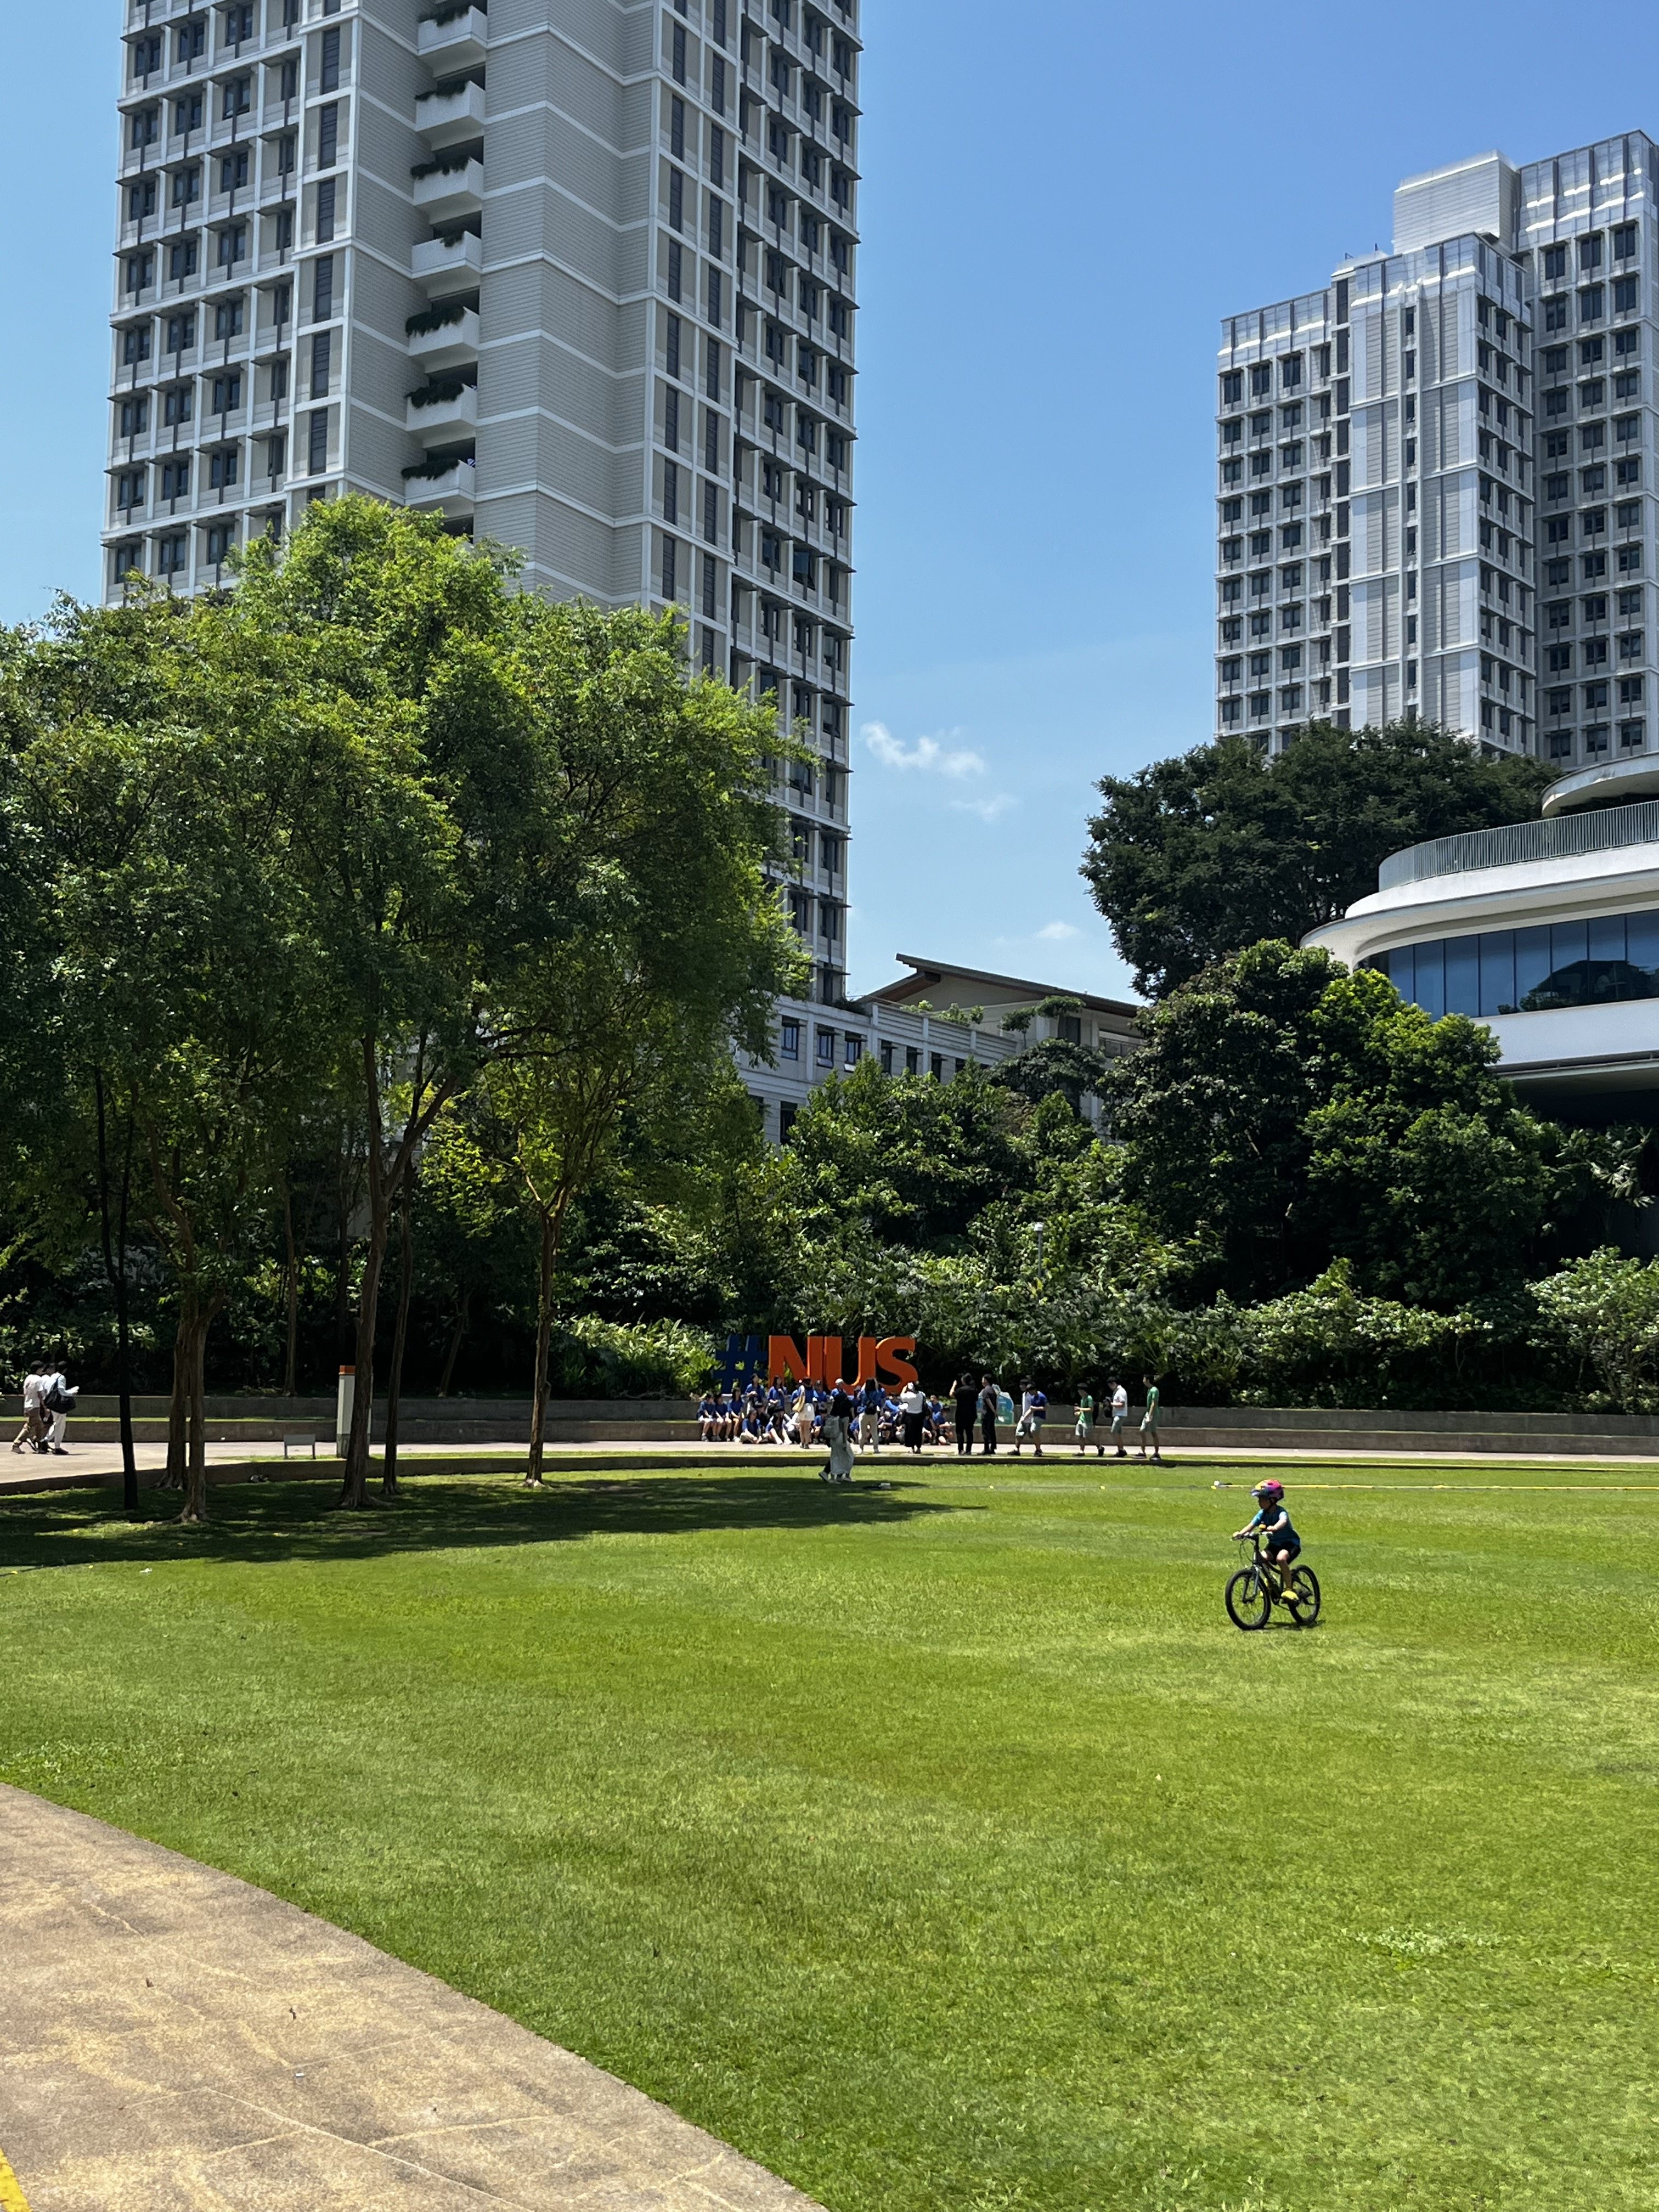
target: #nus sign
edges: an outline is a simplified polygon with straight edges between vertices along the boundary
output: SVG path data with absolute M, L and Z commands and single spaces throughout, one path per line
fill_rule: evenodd
M 811 1382 L 829 1386 L 840 1380 L 861 1385 L 871 1381 L 887 1381 L 901 1388 L 919 1379 L 912 1362 L 917 1346 L 914 1336 L 860 1337 L 855 1371 L 846 1364 L 844 1341 L 840 1336 L 809 1336 L 804 1350 L 791 1336 L 774 1335 L 766 1340 L 767 1355 L 763 1369 L 761 1337 L 757 1335 L 729 1337 L 720 1379 L 720 1387 L 727 1390 L 764 1375 L 771 1382 Z

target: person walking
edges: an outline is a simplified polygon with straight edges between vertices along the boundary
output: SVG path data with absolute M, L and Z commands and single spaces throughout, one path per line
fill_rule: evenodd
M 1098 1455 L 1103 1455 L 1103 1444 L 1097 1436 L 1097 1404 L 1090 1388 L 1085 1384 L 1079 1388 L 1076 1406 L 1075 1437 L 1078 1455 L 1085 1458 L 1089 1444 L 1094 1443 Z
M 900 1394 L 898 1402 L 902 1420 L 903 1446 L 917 1456 L 921 1453 L 927 1412 L 927 1401 L 918 1382 L 912 1379 Z
M 837 1377 L 829 1398 L 823 1422 L 823 1441 L 829 1446 L 830 1455 L 819 1478 L 830 1485 L 850 1484 L 856 1467 L 852 1442 L 852 1425 L 854 1410 L 854 1399 L 846 1390 L 842 1377 Z
M 1014 1455 L 1020 1455 L 1022 1439 L 1029 1437 L 1034 1441 L 1034 1456 L 1042 1457 L 1042 1437 L 1048 1407 L 1047 1395 L 1037 1388 L 1031 1378 L 1027 1377 L 1023 1385 L 1020 1415 L 1015 1435 Z
M 880 1449 L 880 1425 L 884 1395 L 878 1382 L 872 1376 L 864 1383 L 858 1395 L 860 1443 L 878 1456 Z
M 1123 1440 L 1129 1413 L 1129 1395 L 1126 1386 L 1120 1381 L 1114 1388 L 1111 1402 L 1111 1435 L 1115 1449 L 1115 1456 L 1121 1459 L 1128 1456 Z
M 983 1376 L 978 1401 L 983 1455 L 994 1455 L 997 1449 L 997 1427 L 1000 1393 L 994 1380 L 988 1374 Z
M 1161 1451 L 1159 1419 L 1161 1394 L 1153 1378 L 1149 1376 L 1142 1378 L 1146 1395 L 1144 1416 L 1140 1425 L 1141 1441 L 1140 1458 L 1144 1462 L 1147 1457 L 1147 1443 L 1149 1437 L 1152 1446 L 1152 1459 L 1161 1464 Z
M 68 1419 L 79 1393 L 70 1386 L 60 1366 L 47 1372 L 42 1389 L 41 1407 L 47 1449 L 55 1455 L 66 1455 L 65 1437 Z
M 798 1383 L 791 1400 L 790 1407 L 795 1442 L 803 1448 L 810 1449 L 812 1442 L 813 1416 L 812 1397 L 809 1384 L 804 1379 Z
M 964 1370 L 955 1387 L 953 1412 L 957 1452 L 959 1456 L 972 1455 L 975 1421 L 978 1410 L 979 1389 L 970 1373 Z
M 46 1370 L 45 1362 L 36 1361 L 29 1370 L 22 1387 L 23 1425 L 13 1443 L 13 1453 L 39 1449 L 43 1430 L 43 1401 Z

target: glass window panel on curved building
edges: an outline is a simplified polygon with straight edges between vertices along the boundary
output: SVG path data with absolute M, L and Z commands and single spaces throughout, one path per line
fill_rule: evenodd
M 1394 252 L 1348 258 L 1322 290 L 1225 320 L 1218 368 L 1217 728 L 1279 750 L 1298 725 L 1323 715 L 1353 727 L 1420 714 L 1499 750 L 1534 752 L 1568 768 L 1649 751 L 1656 744 L 1654 568 L 1655 219 L 1659 211 L 1659 147 L 1638 132 L 1519 167 L 1492 154 L 1406 181 L 1395 194 Z
M 1437 1018 L 1453 1013 L 1480 1018 L 1650 999 L 1659 995 L 1659 910 L 1567 920 L 1515 929 L 1465 934 L 1397 947 L 1363 963 L 1389 975 L 1403 998 Z

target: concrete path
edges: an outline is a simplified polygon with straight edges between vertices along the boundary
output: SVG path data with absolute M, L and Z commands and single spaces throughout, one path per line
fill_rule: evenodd
M 1187 1462 L 1203 1474 L 1219 1465 L 1289 1462 L 1308 1465 L 1434 1465 L 1470 1469 L 1494 1465 L 1571 1468 L 1652 1483 L 1659 1472 L 1655 1462 L 1630 1455 L 1584 1453 L 1412 1451 L 1353 1447 L 1340 1449 L 1271 1446 L 1166 1448 L 1163 1464 L 1172 1470 Z M 826 1451 L 670 1442 L 664 1443 L 549 1443 L 544 1449 L 549 1475 L 651 1470 L 774 1471 L 815 1475 Z M 120 1446 L 99 1443 L 70 1447 L 64 1458 L 0 1455 L 0 1497 L 120 1482 Z M 210 1477 L 215 1482 L 264 1479 L 337 1482 L 340 1463 L 328 1453 L 283 1460 L 280 1443 L 210 1444 L 206 1449 Z M 860 1456 L 863 1479 L 902 1480 L 921 1468 L 959 1470 L 968 1480 L 1007 1479 L 1039 1463 L 1006 1449 L 989 1461 L 977 1453 L 966 1463 L 948 1445 L 925 1449 L 919 1462 L 900 1449 Z M 406 1474 L 422 1474 L 423 1462 L 523 1463 L 522 1443 L 406 1446 L 399 1456 Z M 144 1486 L 166 1467 L 165 1446 L 140 1444 L 135 1451 Z M 1079 1465 L 1073 1451 L 1054 1448 L 1039 1462 L 1045 1470 Z M 1124 1474 L 1141 1462 L 1091 1456 L 1081 1464 Z
M 29 2212 L 815 2212 L 811 2201 L 635 2090 L 426 1976 L 262 1892 L 80 1815 L 0 1786 L 0 2178 L 9 2160 Z

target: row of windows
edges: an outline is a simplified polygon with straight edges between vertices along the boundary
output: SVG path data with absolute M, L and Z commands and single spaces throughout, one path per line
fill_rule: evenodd
M 191 496 L 192 481 L 207 490 L 223 492 L 234 489 L 242 480 L 242 448 L 235 445 L 204 450 L 199 455 L 185 453 L 155 465 L 142 465 L 115 472 L 112 503 L 117 511 L 128 514 L 147 503 L 152 483 L 158 502 L 170 504 Z M 256 471 L 273 483 L 285 473 L 289 441 L 286 433 L 275 433 L 259 441 Z M 325 467 L 326 420 L 324 416 L 323 464 Z
M 1659 912 L 1644 912 L 1460 936 L 1395 949 L 1364 963 L 1389 975 L 1403 998 L 1437 1018 L 1455 1012 L 1477 1018 L 1638 1000 L 1659 995 Z
M 252 257 L 252 225 L 248 221 L 234 221 L 207 234 L 208 257 L 204 264 L 202 234 L 185 231 L 169 240 L 164 246 L 137 248 L 124 258 L 124 289 L 136 298 L 156 283 L 158 269 L 164 283 L 184 284 L 203 274 L 204 264 L 215 272 L 215 281 L 231 276 Z M 316 186 L 310 243 L 320 246 L 334 242 L 340 227 L 338 179 L 328 176 Z M 278 208 L 268 218 L 267 252 L 284 257 L 294 249 L 295 240 L 295 210 L 291 204 Z
M 967 1057 L 933 1052 L 925 1054 L 920 1047 L 901 1047 L 886 1039 L 878 1043 L 879 1066 L 884 1076 L 921 1077 L 925 1071 L 936 1083 L 963 1075 L 969 1064 Z M 865 1057 L 866 1039 L 862 1033 L 813 1025 L 813 1061 L 817 1069 L 827 1071 L 839 1066 L 848 1070 L 857 1067 Z M 779 1058 L 797 1066 L 803 1060 L 805 1024 L 791 1017 L 780 1023 Z M 787 1138 L 798 1110 L 787 1103 L 781 1107 L 781 1136 Z
M 1586 544 L 1607 533 L 1609 511 L 1605 506 L 1583 511 L 1577 518 L 1578 535 Z M 1553 549 L 1573 543 L 1575 518 L 1571 514 L 1548 518 L 1545 525 L 1545 544 Z M 1643 526 L 1643 508 L 1640 501 L 1630 501 L 1614 508 L 1616 526 L 1620 531 L 1638 530 Z M 1586 557 L 1585 576 L 1607 574 L 1606 553 L 1598 550 L 1594 556 Z M 1628 565 L 1639 570 L 1641 546 L 1619 548 L 1620 569 L 1626 568 L 1625 554 L 1632 552 L 1637 557 Z M 1641 481 L 1639 463 L 1632 463 L 1631 483 L 1638 486 Z M 1600 562 L 1600 568 L 1593 571 L 1587 563 L 1591 557 Z M 1553 574 L 1554 562 L 1547 564 Z
M 186 575 L 191 566 L 191 532 L 182 530 L 167 532 L 149 541 L 149 574 L 162 579 Z M 238 517 L 200 526 L 196 532 L 198 555 L 205 565 L 217 568 L 222 565 L 239 540 L 241 520 Z M 112 544 L 109 551 L 111 585 L 117 586 L 130 574 L 146 573 L 146 540 L 136 538 Z M 264 518 L 263 534 L 274 538 L 281 536 L 282 520 L 280 514 Z
M 1583 236 L 1577 240 L 1577 266 L 1582 274 L 1592 271 L 1603 266 L 1604 234 L 1599 232 Z M 1567 276 L 1571 247 L 1565 243 L 1545 247 L 1541 253 L 1541 271 L 1545 281 L 1559 280 Z M 1629 260 L 1636 256 L 1638 245 L 1638 226 L 1633 222 L 1616 226 L 1611 233 L 1611 251 L 1613 260 Z
M 199 380 L 200 415 L 223 416 L 240 411 L 250 397 L 275 405 L 289 396 L 291 361 L 286 354 L 246 371 L 232 368 Z M 177 429 L 191 425 L 198 417 L 198 379 L 172 386 L 123 395 L 113 403 L 115 434 L 124 441 L 147 435 L 151 427 Z M 305 353 L 311 397 L 320 398 L 328 392 L 333 368 L 333 331 L 315 332 Z M 257 380 L 264 380 L 263 394 L 257 388 Z
M 221 297 L 199 313 L 193 307 L 177 311 L 160 319 L 161 350 L 163 356 L 178 356 L 195 349 L 199 337 L 217 343 L 231 341 L 244 334 L 247 325 L 248 295 L 238 292 Z M 328 254 L 308 264 L 301 275 L 302 289 L 309 294 L 313 322 L 328 321 L 335 314 L 339 296 L 337 257 Z M 155 351 L 156 325 L 154 318 L 119 325 L 118 334 L 118 354 L 120 367 L 136 371 L 150 362 Z M 292 318 L 294 307 L 293 280 L 283 279 L 261 295 L 271 321 L 280 331 Z
M 1601 371 L 1607 359 L 1606 339 L 1600 335 L 1580 341 L 1577 347 L 1580 373 Z M 1546 349 L 1541 355 L 1542 374 L 1550 377 L 1569 374 L 1572 349 L 1565 344 Z M 1613 356 L 1616 361 L 1640 360 L 1641 331 L 1635 329 L 1613 333 Z M 1614 377 L 1615 395 L 1626 397 L 1639 397 L 1639 373 L 1627 368 Z
M 1592 762 L 1611 754 L 1613 730 L 1605 723 L 1587 726 L 1577 742 L 1572 732 L 1555 730 L 1549 732 L 1548 750 L 1552 761 L 1570 760 L 1581 749 L 1583 757 Z M 1631 753 L 1646 749 L 1646 721 L 1640 718 L 1620 722 L 1617 727 L 1620 753 Z
M 1305 687 L 1300 683 L 1284 685 L 1278 693 L 1278 712 L 1280 718 L 1298 716 L 1313 710 L 1322 711 L 1330 705 L 1332 689 L 1329 679 L 1323 679 L 1316 684 Z M 1248 719 L 1253 725 L 1267 722 L 1274 717 L 1274 695 L 1266 690 L 1249 694 L 1247 702 L 1233 696 L 1219 702 L 1219 718 L 1224 727 L 1237 727 L 1246 718 L 1244 710 L 1248 706 Z
M 129 222 L 140 222 L 160 214 L 164 195 L 167 206 L 174 212 L 191 209 L 201 201 L 205 183 L 218 193 L 232 195 L 250 187 L 256 144 L 243 141 L 228 147 L 212 161 L 191 160 L 162 170 L 147 171 L 130 179 L 125 185 L 125 219 Z M 316 110 L 316 167 L 324 170 L 334 167 L 340 160 L 342 103 L 331 100 Z M 291 178 L 299 165 L 298 132 L 286 130 L 262 142 L 265 158 L 262 167 L 266 179 Z
M 194 450 L 182 450 L 150 463 L 131 463 L 112 473 L 112 506 L 126 514 L 146 504 L 151 495 L 167 505 L 191 496 L 192 488 L 223 493 L 242 482 L 245 453 L 240 441 Z M 289 441 L 286 429 L 262 434 L 253 444 L 253 474 L 273 481 L 283 474 L 289 465 Z M 327 409 L 319 409 L 307 416 L 301 450 L 305 458 L 304 474 L 322 474 L 327 467 L 329 417 Z
M 1580 327 L 1589 327 L 1607 318 L 1608 287 L 1598 283 L 1580 288 L 1576 295 Z M 1568 330 L 1571 325 L 1572 295 L 1565 294 L 1547 297 L 1541 301 L 1543 329 L 1546 334 Z M 1632 276 L 1615 280 L 1611 288 L 1613 312 L 1617 316 L 1640 313 L 1640 280 Z
M 258 9 L 255 0 L 234 0 L 217 9 L 218 46 L 234 52 L 259 35 Z M 188 67 L 206 56 L 210 12 L 192 13 L 175 28 L 172 51 L 174 64 Z M 130 73 L 136 79 L 146 79 L 164 66 L 168 45 L 165 32 L 146 29 L 130 41 Z M 290 35 L 301 27 L 304 0 L 268 0 L 270 35 Z M 321 13 L 325 16 L 341 13 L 341 0 L 323 0 Z
M 186 137 L 204 128 L 210 118 L 234 124 L 253 112 L 254 82 L 252 72 L 243 72 L 210 85 L 183 92 L 166 101 L 157 100 L 127 111 L 126 145 L 129 152 L 141 152 L 160 143 L 169 123 L 172 137 Z M 341 30 L 337 27 L 323 33 L 317 89 L 325 95 L 340 88 L 344 64 Z M 270 64 L 267 71 L 267 97 L 285 104 L 300 96 L 300 57 L 295 53 Z

